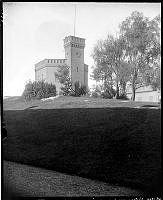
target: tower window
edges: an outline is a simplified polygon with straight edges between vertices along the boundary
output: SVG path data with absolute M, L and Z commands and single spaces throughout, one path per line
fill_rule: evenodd
M 78 66 L 77 68 L 77 73 L 78 71 Z

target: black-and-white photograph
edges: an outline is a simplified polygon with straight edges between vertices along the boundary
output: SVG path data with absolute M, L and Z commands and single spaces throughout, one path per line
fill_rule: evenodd
M 18 197 L 104 197 L 157 197 L 157 200 L 161 199 L 162 192 L 161 149 L 161 2 L 154 3 L 74 2 L 3 2 L 2 22 L 3 26 L 3 99 L 1 143 L 2 148 L 2 200 L 14 199 Z

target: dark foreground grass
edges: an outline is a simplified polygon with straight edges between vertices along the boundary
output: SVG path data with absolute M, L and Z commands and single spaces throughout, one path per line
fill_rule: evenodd
M 5 110 L 4 115 L 8 136 L 8 140 L 4 142 L 3 151 L 3 155 L 5 160 L 15 161 L 21 163 L 28 164 L 67 173 L 104 181 L 111 183 L 117 183 L 122 185 L 126 185 L 137 188 L 141 188 L 148 192 L 161 194 L 161 155 L 160 151 L 161 147 L 160 116 L 160 109 L 149 109 L 145 106 L 142 110 L 126 106 L 127 102 L 124 106 L 114 107 L 117 101 L 110 101 L 113 106 L 102 108 L 89 107 L 85 108 L 65 108 L 55 109 L 54 103 L 50 110 L 49 103 L 41 107 L 34 107 L 36 103 L 31 105 L 31 109 L 20 110 Z M 64 102 L 64 104 L 72 106 L 71 102 Z M 45 109 L 46 105 L 49 108 Z

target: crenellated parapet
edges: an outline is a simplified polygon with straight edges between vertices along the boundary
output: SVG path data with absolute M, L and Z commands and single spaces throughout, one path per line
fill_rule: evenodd
M 65 36 L 64 43 L 64 47 L 69 46 L 79 48 L 84 48 L 85 46 L 85 39 L 83 38 L 81 38 L 73 36 L 67 36 L 66 38 Z
M 47 64 L 48 63 L 53 63 L 58 64 L 61 63 L 59 64 L 63 63 L 62 64 L 65 63 L 66 63 L 66 59 L 46 59 Z
M 50 66 L 54 67 L 58 67 L 58 65 L 65 65 L 67 60 L 68 59 L 45 59 L 41 61 L 36 64 L 35 65 L 35 70 L 37 70 L 41 69 L 45 67 L 52 67 Z

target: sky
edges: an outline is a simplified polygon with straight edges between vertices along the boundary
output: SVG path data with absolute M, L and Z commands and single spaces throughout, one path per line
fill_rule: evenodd
M 94 64 L 93 58 L 91 56 L 94 46 L 98 40 L 106 38 L 108 34 L 116 35 L 120 23 L 134 11 L 136 10 L 143 13 L 146 17 L 152 18 L 161 13 L 161 3 L 97 3 L 61 2 L 39 2 L 4 2 L 3 5 L 3 96 L 20 96 L 25 88 L 25 85 L 29 80 L 34 81 L 35 75 L 34 65 L 38 62 L 46 58 L 50 59 L 65 58 L 64 52 L 63 41 L 64 38 L 69 35 L 74 35 L 74 26 L 75 6 L 76 4 L 76 15 L 75 36 L 85 38 L 86 40 L 86 44 L 84 54 L 84 60 L 85 64 L 89 65 L 89 77 L 91 73 L 91 68 Z M 90 88 L 94 83 L 94 81 L 89 78 L 88 83 Z

